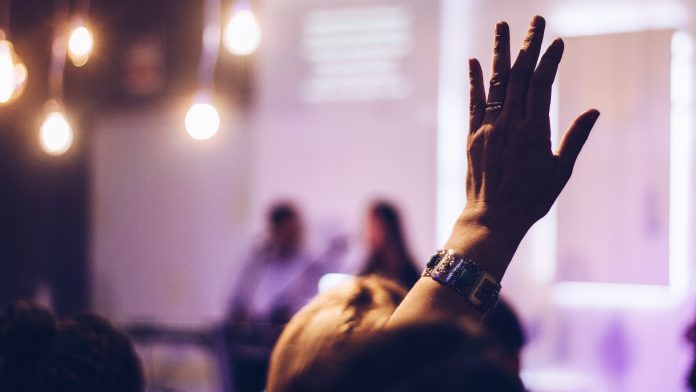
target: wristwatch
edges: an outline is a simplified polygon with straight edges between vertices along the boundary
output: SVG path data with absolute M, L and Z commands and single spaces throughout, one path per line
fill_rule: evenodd
M 501 287 L 497 279 L 483 269 L 476 263 L 467 257 L 456 255 L 452 249 L 442 249 L 435 252 L 428 262 L 421 276 L 428 277 L 456 291 L 463 296 L 476 308 L 484 313 L 491 309 L 498 303 Z

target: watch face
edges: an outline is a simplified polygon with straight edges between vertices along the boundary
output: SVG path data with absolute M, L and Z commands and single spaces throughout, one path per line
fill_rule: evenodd
M 500 286 L 492 276 L 481 269 L 478 265 L 467 258 L 455 256 L 451 251 L 438 251 L 428 262 L 425 270 L 422 276 L 430 276 L 435 280 L 450 287 L 468 299 L 475 307 L 484 312 L 495 306 L 498 302 L 499 298 Z
M 462 292 L 467 293 L 472 290 L 475 286 L 480 277 L 481 273 L 478 271 L 467 268 L 464 268 L 461 273 L 456 276 L 452 279 L 452 284 L 456 287 L 458 291 Z
M 496 305 L 498 301 L 499 297 L 499 292 L 500 290 L 499 285 L 489 280 L 484 278 L 481 283 L 478 289 L 474 294 L 475 298 L 480 301 L 483 307 L 489 309 Z

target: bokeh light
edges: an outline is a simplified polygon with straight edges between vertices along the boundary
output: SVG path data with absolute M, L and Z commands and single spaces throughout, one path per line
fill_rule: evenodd
M 3 39 L 0 42 L 0 105 L 5 105 L 10 103 L 21 95 L 25 88 L 27 79 L 27 68 L 14 50 L 12 43 Z
M 68 46 L 68 54 L 73 64 L 78 67 L 83 66 L 88 61 L 93 49 L 94 43 L 93 36 L 90 30 L 82 24 L 80 24 L 72 30 L 69 37 Z
M 71 146 L 73 141 L 73 131 L 71 126 L 62 112 L 56 111 L 49 113 L 40 128 L 40 143 L 42 148 L 47 154 L 56 156 L 64 154 Z
M 207 140 L 213 137 L 218 132 L 220 125 L 220 118 L 218 112 L 214 106 L 208 103 L 202 102 L 194 103 L 188 111 L 185 118 L 185 127 L 189 135 L 196 140 Z
M 251 54 L 259 47 L 261 40 L 261 30 L 254 14 L 251 10 L 245 9 L 234 11 L 229 22 L 226 26 L 223 33 L 223 42 L 227 50 L 233 54 L 241 56 L 245 56 Z

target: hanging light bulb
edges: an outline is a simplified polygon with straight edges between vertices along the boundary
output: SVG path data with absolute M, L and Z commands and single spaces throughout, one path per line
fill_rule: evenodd
M 220 118 L 217 109 L 211 104 L 209 99 L 204 96 L 200 95 L 189 109 L 185 117 L 185 127 L 187 132 L 193 139 L 202 141 L 210 139 L 218 132 L 220 125 Z
M 4 32 L 0 29 L 0 106 L 8 104 L 18 98 L 23 92 L 25 88 L 27 79 L 27 68 L 14 50 L 12 43 L 4 38 Z
M 55 156 L 62 155 L 71 147 L 73 140 L 73 129 L 63 113 L 55 104 L 54 108 L 50 109 L 40 128 L 39 134 L 41 147 L 47 154 Z
M 225 27 L 223 34 L 223 42 L 227 50 L 233 54 L 241 56 L 245 56 L 251 54 L 259 47 L 261 40 L 261 30 L 254 14 L 248 6 L 234 7 L 229 21 Z
M 77 67 L 81 67 L 88 61 L 93 49 L 94 43 L 93 36 L 90 30 L 85 26 L 81 20 L 77 20 L 75 27 L 70 33 L 68 43 L 68 55 L 72 62 Z

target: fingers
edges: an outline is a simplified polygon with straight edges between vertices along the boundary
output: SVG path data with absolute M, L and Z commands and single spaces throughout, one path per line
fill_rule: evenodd
M 477 59 L 473 58 L 469 60 L 470 99 L 469 108 L 470 115 L 469 124 L 469 134 L 474 133 L 481 125 L 484 120 L 486 100 L 482 69 L 480 64 Z
M 489 123 L 495 120 L 501 112 L 504 103 L 510 69 L 510 38 L 509 27 L 506 22 L 497 22 L 495 29 L 495 35 L 492 76 L 490 81 L 487 105 L 487 109 L 484 122 Z
M 535 16 L 532 21 L 517 58 L 510 71 L 508 84 L 505 97 L 506 99 L 502 115 L 511 118 L 521 118 L 524 114 L 525 110 L 524 106 L 526 101 L 528 86 L 539 56 L 545 28 L 545 20 L 540 16 Z
M 557 164 L 554 176 L 554 181 L 556 185 L 558 194 L 570 178 L 575 162 L 600 114 L 597 110 L 591 109 L 578 116 L 573 122 L 565 134 L 561 142 L 557 156 Z
M 551 101 L 552 87 L 564 49 L 564 42 L 560 39 L 556 39 L 549 47 L 541 59 L 538 66 L 534 72 L 529 83 L 529 91 L 526 100 L 526 110 L 525 119 L 537 120 L 546 122 L 548 119 Z
M 482 185 L 483 171 L 483 162 L 482 162 L 485 146 L 485 137 L 479 134 L 469 138 L 467 145 L 467 191 L 480 192 Z

